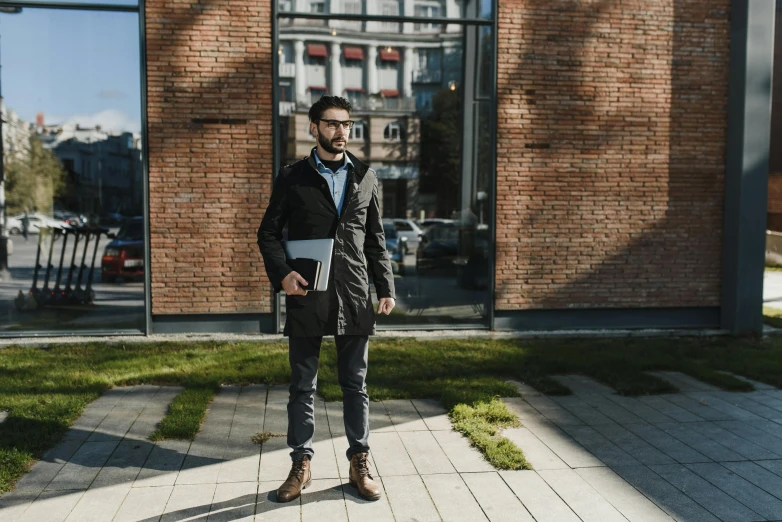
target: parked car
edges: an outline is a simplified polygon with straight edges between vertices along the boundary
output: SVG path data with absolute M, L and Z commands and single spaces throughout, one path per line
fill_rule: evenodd
M 401 238 L 398 234 L 395 226 L 392 220 L 388 219 L 383 219 L 383 227 L 386 245 L 386 249 L 392 262 L 392 268 L 394 263 L 398 265 L 404 264 L 404 256 L 403 251 L 406 240 Z
M 66 228 L 69 226 L 66 222 L 52 218 L 40 213 L 28 213 L 27 217 L 29 221 L 28 232 L 30 234 L 38 234 L 41 227 L 42 228 Z M 22 219 L 25 214 L 20 214 L 15 216 L 8 218 L 8 231 L 12 234 L 22 234 Z M 12 219 L 14 224 L 13 226 L 11 225 Z
M 417 248 L 423 231 L 412 219 L 394 218 L 393 222 L 400 237 L 405 239 L 404 248 L 404 254 L 406 255 Z
M 417 225 L 423 230 L 429 227 L 436 225 L 442 225 L 447 226 L 454 225 L 455 223 L 454 219 L 436 218 L 427 218 L 427 219 L 416 221 Z
M 114 283 L 119 278 L 126 280 L 136 280 L 143 279 L 144 273 L 144 223 L 142 217 L 127 218 L 116 233 L 116 238 L 106 245 L 101 262 L 101 282 L 106 283 Z
M 433 270 L 455 270 L 456 267 L 454 263 L 458 254 L 460 228 L 447 223 L 437 223 L 426 228 L 423 233 L 418 247 L 416 251 L 416 271 L 420 276 Z

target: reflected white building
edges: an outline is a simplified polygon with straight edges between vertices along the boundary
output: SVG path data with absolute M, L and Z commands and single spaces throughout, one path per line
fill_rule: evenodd
M 358 121 L 351 137 L 350 151 L 375 168 L 382 183 L 384 217 L 409 217 L 417 214 L 421 206 L 418 195 L 420 126 L 420 116 L 431 108 L 432 98 L 438 91 L 455 86 L 461 77 L 463 33 L 460 26 L 435 23 L 412 23 L 281 18 L 279 33 L 279 105 L 283 164 L 290 163 L 309 154 L 315 140 L 309 135 L 307 112 L 312 103 L 325 94 L 342 96 L 350 100 L 354 109 L 352 117 Z M 279 0 L 279 12 L 398 15 L 432 18 L 457 18 L 461 16 L 461 1 L 454 0 Z
M 0 100 L 0 123 L 2 126 L 3 149 L 6 163 L 22 158 L 26 155 L 29 148 L 29 139 L 34 133 L 33 123 L 22 120 L 14 110 L 6 107 L 4 101 Z
M 72 190 L 66 197 L 67 210 L 79 212 L 102 214 L 108 212 L 129 215 L 141 214 L 143 204 L 143 172 L 141 166 L 141 136 L 130 132 L 110 133 L 102 130 L 100 126 L 92 127 L 83 127 L 78 124 L 40 126 L 37 130 L 39 139 L 60 159 L 67 173 Z

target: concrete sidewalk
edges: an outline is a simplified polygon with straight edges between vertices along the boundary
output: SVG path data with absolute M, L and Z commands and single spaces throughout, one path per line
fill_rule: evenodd
M 308 521 L 580 521 L 728 521 L 782 520 L 782 391 L 758 383 L 753 393 L 727 393 L 680 374 L 659 374 L 674 383 L 683 393 L 635 398 L 622 397 L 600 384 L 578 375 L 557 378 L 576 393 L 568 397 L 546 397 L 519 384 L 524 397 L 504 399 L 525 426 L 504 433 L 524 450 L 535 471 L 494 471 L 451 425 L 439 403 L 427 400 L 394 400 L 371 404 L 372 466 L 385 491 L 379 502 L 364 502 L 347 482 L 346 442 L 340 404 L 317 401 L 313 482 L 299 500 L 286 504 L 274 503 L 274 491 L 287 475 L 290 463 L 284 437 L 271 438 L 260 447 L 251 442 L 252 435 L 263 430 L 278 434 L 285 433 L 287 390 L 279 386 L 225 386 L 210 407 L 205 422 L 195 441 L 148 442 L 147 438 L 179 389 L 142 385 L 111 390 L 89 406 L 61 442 L 20 481 L 15 491 L 0 497 L 1 521 Z

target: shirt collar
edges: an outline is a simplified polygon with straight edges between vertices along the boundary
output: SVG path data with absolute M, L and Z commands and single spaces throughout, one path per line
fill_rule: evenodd
M 342 154 L 344 159 L 341 168 L 347 168 L 349 167 L 353 169 L 354 165 L 346 152 Z M 325 166 L 322 162 L 317 153 L 317 147 L 313 149 L 313 154 L 316 164 L 319 168 L 321 167 L 325 168 Z

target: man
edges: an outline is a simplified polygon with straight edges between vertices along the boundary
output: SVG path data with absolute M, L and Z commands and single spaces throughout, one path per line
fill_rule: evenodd
M 286 502 L 298 497 L 311 480 L 310 463 L 313 457 L 314 405 L 319 354 L 323 335 L 334 335 L 337 348 L 338 379 L 342 389 L 345 430 L 349 445 L 346 456 L 350 461 L 349 481 L 364 499 L 375 500 L 381 497 L 380 487 L 373 479 L 368 466 L 368 397 L 365 384 L 368 360 L 368 337 L 375 333 L 375 314 L 370 296 L 367 264 L 379 298 L 378 313 L 389 314 L 395 305 L 395 293 L 390 261 L 386 249 L 378 198 L 378 182 L 375 172 L 347 151 L 349 134 L 354 122 L 350 120 L 351 103 L 341 97 L 323 96 L 309 110 L 310 132 L 318 142 L 309 157 L 282 168 L 275 182 L 270 200 L 258 232 L 258 243 L 269 279 L 275 291 L 286 290 L 286 320 L 284 334 L 289 337 L 289 360 L 292 372 L 288 408 L 287 442 L 291 449 L 292 467 L 289 476 L 276 492 L 278 501 Z M 288 266 L 281 242 L 286 224 L 290 240 L 334 238 L 334 247 L 327 291 L 307 291 L 310 284 Z

